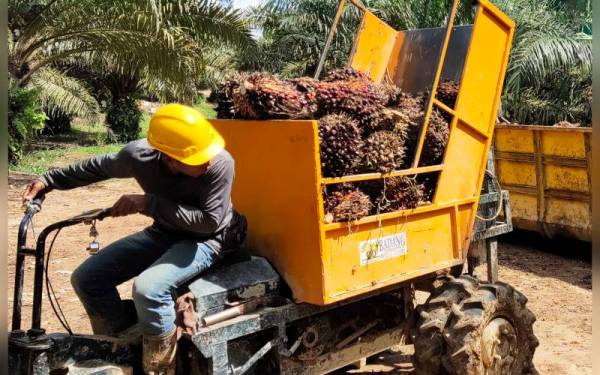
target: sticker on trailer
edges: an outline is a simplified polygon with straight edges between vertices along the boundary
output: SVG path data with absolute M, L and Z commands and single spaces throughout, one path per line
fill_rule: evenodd
M 402 232 L 397 234 L 381 237 L 374 239 L 359 242 L 360 264 L 363 265 L 367 265 L 367 264 L 384 260 L 395 257 L 402 256 L 407 254 L 407 250 L 406 233 Z

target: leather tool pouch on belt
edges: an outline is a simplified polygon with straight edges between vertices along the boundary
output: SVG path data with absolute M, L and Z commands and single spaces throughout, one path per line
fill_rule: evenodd
M 240 214 L 234 210 L 232 218 L 230 224 L 221 232 L 222 246 L 223 246 L 222 250 L 225 251 L 237 250 L 241 246 L 244 241 L 246 237 L 247 231 L 247 222 L 246 217 Z

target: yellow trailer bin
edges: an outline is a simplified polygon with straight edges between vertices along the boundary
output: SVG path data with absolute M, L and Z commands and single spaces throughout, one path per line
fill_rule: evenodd
M 536 231 L 549 238 L 562 237 L 591 241 L 591 150 L 590 146 L 591 128 L 570 128 L 523 125 L 497 125 L 495 130 L 494 151 L 496 173 L 503 188 L 509 190 L 512 209 L 512 217 L 514 226 L 525 230 Z
M 244 120 L 217 120 L 213 123 L 226 139 L 226 147 L 236 160 L 236 175 L 232 195 L 235 208 L 247 216 L 249 224 L 248 247 L 271 261 L 290 287 L 297 301 L 325 305 L 369 292 L 463 263 L 468 249 L 490 146 L 515 24 L 487 0 L 480 0 L 472 26 L 453 27 L 458 1 L 454 5 L 448 27 L 440 29 L 396 31 L 364 9 L 362 22 L 356 38 L 349 65 L 368 73 L 377 80 L 390 79 L 406 91 L 435 90 L 441 78 L 454 78 L 462 83 L 455 108 L 449 108 L 435 98 L 428 103 L 425 125 L 434 107 L 446 112 L 451 118 L 449 139 L 442 165 L 418 166 L 418 156 L 411 168 L 385 174 L 375 173 L 332 178 L 322 177 L 319 153 L 318 122 L 313 120 L 248 121 Z M 379 179 L 391 176 L 423 174 L 438 173 L 437 190 L 431 204 L 413 209 L 365 217 L 351 223 L 325 223 L 322 193 L 324 187 L 338 183 Z M 447 56 L 450 64 L 444 65 Z

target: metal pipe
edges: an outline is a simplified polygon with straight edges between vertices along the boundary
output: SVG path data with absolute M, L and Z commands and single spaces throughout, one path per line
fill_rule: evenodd
M 322 53 L 320 59 L 319 63 L 314 75 L 314 79 L 319 79 L 322 70 L 326 59 L 327 53 L 333 40 L 337 27 L 342 15 L 344 8 L 345 4 L 345 0 L 340 0 L 337 8 L 335 17 L 330 31 L 325 45 Z
M 269 341 L 250 358 L 248 360 L 242 367 L 234 370 L 234 375 L 241 375 L 245 374 L 248 370 L 274 347 L 277 339 Z
M 14 291 L 13 300 L 12 330 L 19 330 L 21 327 L 22 293 L 23 289 L 24 269 L 24 260 L 25 256 L 21 251 L 25 246 L 28 227 L 32 217 L 28 212 L 23 218 L 20 224 L 18 233 L 17 252 L 15 271 Z
M 52 232 L 58 229 L 76 225 L 84 221 L 84 218 L 80 216 L 55 223 L 47 227 L 39 234 L 37 242 L 34 275 L 33 309 L 32 314 L 32 330 L 39 330 L 41 327 L 41 316 L 43 287 L 44 263 L 46 240 L 47 236 Z
M 280 300 L 275 296 L 265 297 L 256 298 L 211 315 L 208 315 L 201 319 L 202 325 L 206 327 L 215 324 L 255 311 L 261 306 L 271 306 L 274 304 L 279 304 Z

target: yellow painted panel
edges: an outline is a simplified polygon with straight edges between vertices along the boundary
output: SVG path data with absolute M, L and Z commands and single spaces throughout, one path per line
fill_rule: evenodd
M 473 28 L 473 34 L 461 83 L 461 88 L 456 107 L 461 117 L 467 122 L 472 124 L 485 134 L 494 126 L 490 123 L 497 107 L 502 83 L 499 81 L 503 75 L 506 63 L 505 59 L 507 50 L 510 43 L 511 31 L 507 26 L 502 24 L 490 11 L 484 8 L 480 8 L 480 12 L 477 16 Z
M 545 166 L 546 176 L 546 188 L 551 189 L 580 192 L 589 192 L 587 171 L 585 168 L 577 167 L 561 166 L 552 164 L 548 164 Z
M 322 213 L 318 171 L 316 122 L 312 121 L 249 121 L 219 120 L 213 122 L 226 141 L 226 149 L 233 155 L 236 165 L 236 172 L 232 195 L 234 207 L 248 218 L 249 228 L 248 245 L 257 254 L 267 257 L 290 286 L 298 300 L 322 303 L 322 262 L 320 228 Z
M 527 130 L 497 129 L 495 131 L 494 144 L 497 151 L 511 152 L 534 153 L 534 142 L 533 131 Z
M 587 202 L 573 201 L 555 198 L 551 198 L 547 199 L 547 205 L 546 222 L 550 224 L 557 224 L 591 230 L 591 218 L 589 209 L 589 205 Z
M 496 171 L 500 184 L 510 184 L 523 185 L 535 187 L 536 185 L 536 164 L 529 162 L 518 162 L 506 160 L 497 160 L 496 167 L 497 165 L 497 171 Z
M 568 132 L 540 131 L 542 139 L 542 150 L 545 155 L 585 158 L 586 156 L 585 145 L 584 141 L 585 133 L 579 132 Z
M 513 218 L 524 219 L 536 222 L 538 220 L 537 209 L 537 197 L 534 195 L 524 194 L 511 191 L 510 196 L 511 212 Z
M 431 213 L 427 213 L 389 220 L 362 225 L 357 228 L 350 227 L 327 232 L 324 251 L 333 255 L 325 267 L 326 293 L 327 303 L 360 294 L 421 275 L 442 268 L 450 262 L 460 259 L 453 246 L 452 233 L 454 227 L 451 208 Z M 368 240 L 378 240 L 388 241 L 391 245 L 383 246 L 380 254 L 370 253 L 365 248 Z M 406 254 L 394 253 L 394 241 L 400 241 L 403 237 L 406 242 Z
M 469 247 L 470 239 L 471 232 L 469 226 L 472 221 L 473 217 L 472 218 L 473 210 L 473 205 L 466 205 L 458 208 L 458 222 L 459 226 L 457 235 L 459 239 L 459 246 L 463 256 L 467 255 L 466 253 Z
M 351 57 L 350 66 L 369 75 L 376 82 L 382 82 L 385 76 L 389 60 L 396 43 L 397 31 L 378 18 L 370 12 L 366 11 L 363 16 L 363 21 L 357 35 L 355 49 L 354 53 Z
M 434 203 L 441 203 L 475 196 L 479 191 L 478 180 L 482 172 L 482 168 L 481 161 L 486 149 L 486 145 L 485 141 L 477 138 L 472 130 L 467 126 L 459 123 L 452 131 L 449 138 L 444 163 L 445 167 L 441 175 Z

